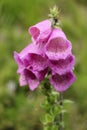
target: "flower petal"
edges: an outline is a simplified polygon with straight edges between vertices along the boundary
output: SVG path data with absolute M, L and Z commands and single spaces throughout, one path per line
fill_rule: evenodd
M 40 82 L 39 81 L 33 72 L 29 70 L 25 69 L 24 72 L 25 78 L 26 76 L 27 83 L 29 86 L 29 87 L 32 91 L 37 88 Z
M 36 71 L 37 70 L 38 71 L 45 70 L 43 69 L 47 68 L 48 65 L 47 58 L 42 57 L 42 56 L 37 54 L 29 53 L 27 59 L 29 61 L 25 61 L 25 64 L 29 66 L 31 69 L 31 66 L 33 70 Z M 29 63 L 29 64 L 28 65 L 28 63 Z
M 45 42 L 50 34 L 51 32 L 51 24 L 50 20 L 45 20 L 29 28 L 29 32 L 32 36 L 35 41 L 41 42 Z
M 41 52 L 39 48 L 38 49 L 38 45 L 32 43 L 27 46 L 19 53 L 20 59 L 22 59 L 26 57 L 26 55 L 30 53 L 41 54 Z
M 28 84 L 30 89 L 33 91 L 33 90 L 37 88 L 40 83 L 44 78 L 47 73 L 48 69 L 49 68 L 47 68 L 43 70 L 38 72 L 39 71 L 33 71 L 28 69 L 24 69 L 20 75 L 19 83 L 20 81 L 20 86 L 23 86 Z
M 23 63 L 20 58 L 18 53 L 15 51 L 14 54 L 14 58 L 16 62 L 17 62 L 20 67 L 21 65 L 22 67 Z
M 51 27 L 50 29 L 46 30 L 45 31 L 40 33 L 40 35 L 39 35 L 37 40 L 36 43 L 41 43 L 39 44 L 44 43 L 45 45 L 48 40 L 52 31 Z
M 49 39 L 47 44 L 46 45 L 46 50 L 45 48 L 46 54 L 48 57 L 48 58 L 53 60 L 64 59 L 70 54 L 71 54 L 71 51 L 72 47 L 70 41 L 67 40 L 65 35 L 62 30 L 58 29 L 54 29 Z
M 14 57 L 15 61 L 19 64 L 24 64 L 22 63 L 21 63 L 23 59 L 25 59 L 26 56 L 30 53 L 36 54 L 43 55 L 42 47 L 40 48 L 41 47 L 33 43 L 30 44 L 27 44 L 29 45 L 25 47 L 20 53 L 14 52 Z
M 49 61 L 50 69 L 51 67 L 52 71 L 61 75 L 65 73 L 70 71 L 70 69 L 71 71 L 75 63 L 75 57 L 73 55 L 69 55 L 69 57 L 68 55 L 66 59 L 52 60 Z
M 48 68 L 43 69 L 45 70 L 37 71 L 33 71 L 33 72 L 36 76 L 39 81 L 42 81 L 45 77 L 48 71 Z
M 24 86 L 27 85 L 27 81 L 25 75 L 22 73 L 21 72 L 19 80 L 20 86 Z
M 20 74 L 23 70 L 24 68 L 22 60 L 20 58 L 19 54 L 16 52 L 14 52 L 14 58 L 18 65 L 18 68 L 17 73 L 19 73 Z
M 76 78 L 74 74 L 72 73 L 74 72 L 68 72 L 68 73 L 61 75 L 57 74 L 53 74 L 50 79 L 50 83 L 53 85 L 56 90 L 57 91 L 62 92 L 67 90 L 72 84 L 75 80 Z
M 40 50 L 37 49 L 39 49 L 37 45 L 32 43 L 33 44 L 30 44 L 21 51 L 20 53 L 14 52 L 14 58 L 18 65 L 18 68 L 17 73 L 19 73 L 20 74 L 23 70 L 29 63 L 30 62 L 26 60 L 28 59 L 25 58 L 27 58 L 29 53 L 34 53 L 38 55 L 40 54 Z

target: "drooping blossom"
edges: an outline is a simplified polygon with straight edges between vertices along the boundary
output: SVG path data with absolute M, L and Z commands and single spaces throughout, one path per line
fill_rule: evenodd
M 20 73 L 20 77 L 19 80 L 20 86 L 23 86 L 28 84 L 31 91 L 32 89 L 32 91 L 36 89 L 34 88 L 37 88 L 40 83 L 44 78 L 47 72 L 47 69 L 46 69 L 42 71 L 37 72 L 35 71 L 33 72 L 32 70 L 24 68 L 24 70 Z
M 73 69 L 75 62 L 75 56 L 71 53 L 72 47 L 71 42 L 68 40 L 64 32 L 59 28 L 53 28 L 52 29 L 50 20 L 45 20 L 29 28 L 29 33 L 31 34 L 32 38 L 32 43 L 30 44 L 21 51 L 20 53 L 14 52 L 14 58 L 18 65 L 18 69 L 17 72 L 20 76 L 19 81 L 21 86 L 27 85 L 28 84 L 30 89 L 33 90 L 37 88 L 40 83 L 47 75 L 50 69 L 50 82 L 56 90 L 57 91 L 62 92 L 68 89 L 76 79 L 74 73 L 73 74 Z
M 19 83 L 20 81 L 20 86 L 23 86 L 28 84 L 31 90 L 34 90 L 40 83 L 38 79 L 34 73 L 28 69 L 24 69 L 20 74 Z
M 14 52 L 14 58 L 18 65 L 18 68 L 17 73 L 20 74 L 20 80 L 19 78 L 20 86 L 28 85 L 26 84 L 28 84 L 31 90 L 33 90 L 38 86 L 41 81 L 45 76 L 47 72 L 48 68 L 47 70 L 48 65 L 47 62 L 47 58 L 41 56 L 39 51 L 38 50 L 36 45 L 34 44 L 29 44 L 28 46 L 23 49 L 20 53 Z
M 51 79 L 50 77 L 50 82 L 54 87 L 57 91 L 62 92 L 68 89 L 72 84 L 75 80 L 76 78 L 74 74 L 72 73 L 74 72 L 69 72 L 67 73 L 66 73 L 62 75 L 60 75 L 56 73 L 52 74 Z
M 70 41 L 68 40 L 67 39 L 64 33 L 61 29 L 55 28 L 57 29 L 53 29 L 52 33 L 46 45 L 46 54 L 49 58 L 49 59 L 54 60 L 65 59 L 69 54 L 70 56 L 71 52 L 72 47 Z
M 57 73 L 61 75 L 65 73 L 70 71 L 70 69 L 71 71 L 75 63 L 75 57 L 72 55 L 68 55 L 66 59 L 53 60 L 49 60 L 49 65 L 53 72 Z
M 51 27 L 51 22 L 49 20 L 45 20 L 35 25 L 30 27 L 29 29 L 29 33 L 32 35 L 32 39 L 37 43 L 38 42 L 43 43 L 41 42 L 46 42 L 48 39 L 51 33 L 52 28 Z

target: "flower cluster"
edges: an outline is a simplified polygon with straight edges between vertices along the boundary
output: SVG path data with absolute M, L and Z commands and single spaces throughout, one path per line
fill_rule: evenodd
M 50 81 L 51 85 L 53 85 L 56 90 L 57 91 L 62 92 L 68 89 L 76 79 L 74 73 L 73 74 L 73 69 L 75 62 L 75 58 L 71 51 L 72 50 L 72 46 L 70 41 L 66 38 L 66 36 L 63 31 L 59 28 L 52 28 L 50 20 L 45 20 L 29 28 L 29 32 L 32 37 L 32 43 L 31 43 L 20 52 L 21 53 L 14 52 L 14 58 L 18 65 L 18 69 L 17 72 L 20 76 L 19 83 L 20 81 L 20 86 L 23 86 L 28 84 L 30 89 L 33 90 L 38 87 L 38 86 L 43 79 L 50 73 Z

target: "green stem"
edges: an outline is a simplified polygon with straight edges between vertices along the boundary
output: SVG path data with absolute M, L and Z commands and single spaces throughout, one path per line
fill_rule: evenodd
M 61 112 L 59 116 L 59 121 L 60 125 L 59 123 L 59 129 L 57 130 L 63 130 L 63 113 Z M 59 103 L 59 104 L 62 109 L 63 105 L 63 94 L 64 93 L 60 92 Z

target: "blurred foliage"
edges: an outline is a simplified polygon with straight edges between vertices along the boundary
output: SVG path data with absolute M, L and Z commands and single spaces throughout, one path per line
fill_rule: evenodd
M 24 88 L 20 88 L 19 86 L 18 79 L 18 75 L 16 74 L 17 66 L 13 58 L 13 54 L 14 50 L 18 51 L 18 52 L 24 48 L 31 40 L 29 35 L 28 32 L 28 27 L 48 17 L 49 9 L 51 7 L 56 4 L 59 8 L 60 12 L 60 18 L 62 22 L 62 27 L 67 36 L 71 41 L 73 46 L 73 53 L 75 54 L 76 58 L 75 72 L 77 77 L 76 81 L 71 88 L 64 93 L 64 98 L 70 99 L 74 101 L 75 103 L 71 105 L 67 106 L 68 111 L 69 112 L 64 115 L 65 124 L 66 128 L 65 130 L 86 130 L 87 128 L 87 108 L 86 110 L 87 104 L 87 16 L 86 18 L 87 12 L 87 0 L 47 0 L 45 1 L 41 0 L 0 0 L 0 130 L 42 130 L 42 128 L 41 124 L 39 120 L 40 116 L 44 113 L 40 107 L 41 102 L 43 102 L 44 98 L 41 92 L 40 87 L 36 90 L 34 92 L 30 92 L 27 86 Z

